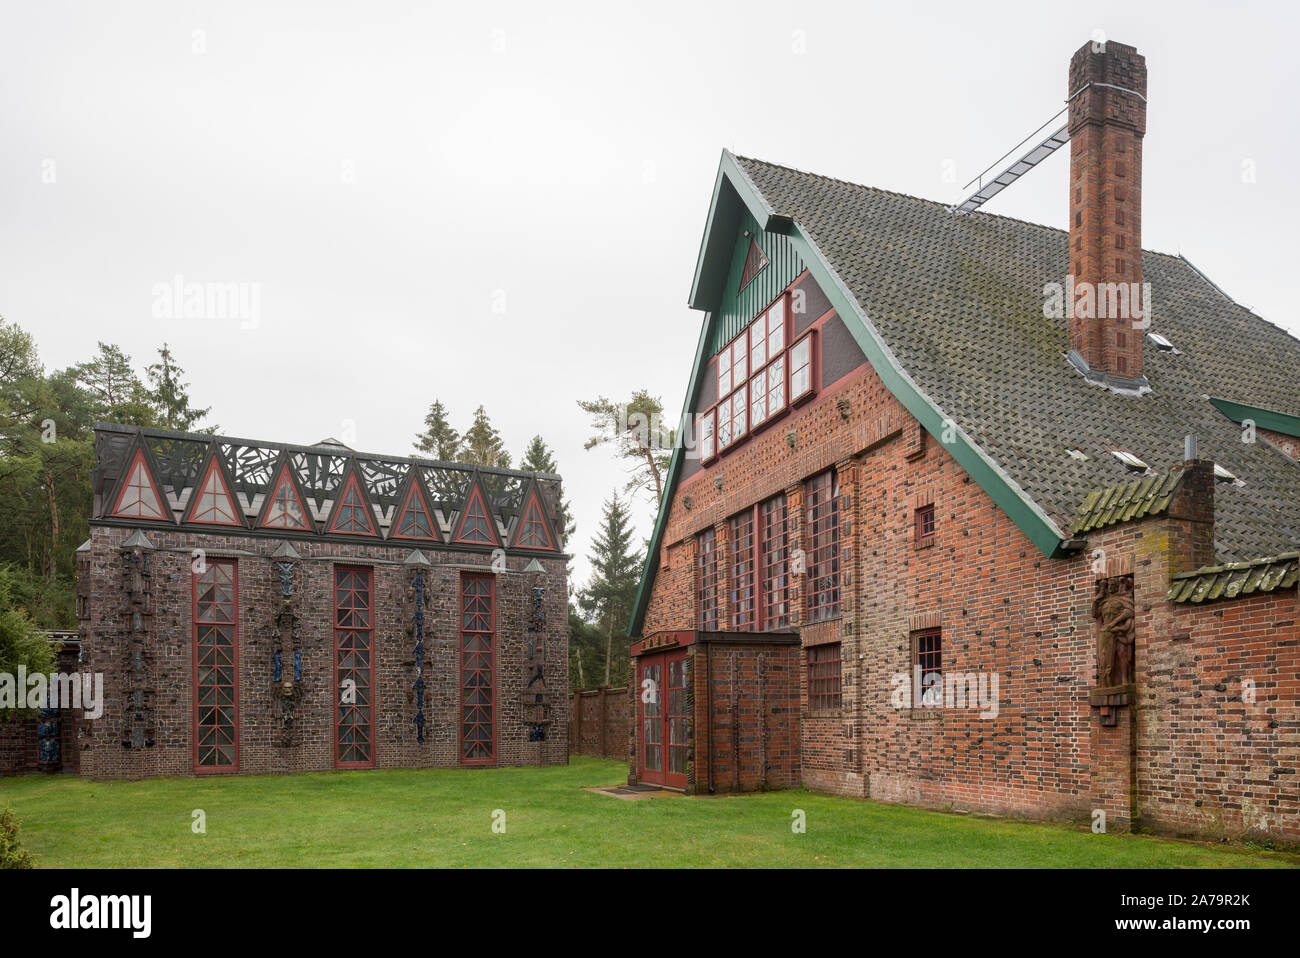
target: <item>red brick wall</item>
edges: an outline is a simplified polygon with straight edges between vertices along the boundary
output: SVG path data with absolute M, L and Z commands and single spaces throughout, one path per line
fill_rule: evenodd
M 1256 433 L 1257 438 L 1266 440 L 1290 458 L 1300 460 L 1300 440 L 1295 437 L 1265 429 L 1257 428 Z
M 628 754 L 628 743 L 631 731 L 631 702 L 627 687 L 575 691 L 569 694 L 569 753 L 624 760 Z
M 693 645 L 688 660 L 688 684 L 691 690 L 692 737 L 688 791 L 706 794 L 797 787 L 800 782 L 799 646 L 795 645 L 775 646 L 752 643 L 704 641 Z M 712 735 L 708 730 L 712 715 Z
M 424 567 L 430 602 L 425 614 L 425 743 L 415 741 L 414 567 L 403 564 L 410 546 L 294 542 L 302 557 L 295 572 L 295 597 L 305 694 L 298 708 L 292 746 L 280 746 L 281 715 L 272 681 L 273 619 L 280 606 L 280 588 L 271 554 L 276 540 L 242 535 L 206 535 L 151 529 L 151 611 L 146 615 L 145 670 L 156 745 L 149 748 L 123 748 L 131 649 L 123 566 L 117 547 L 130 530 L 95 526 L 81 588 L 88 591 L 88 617 L 83 620 L 84 670 L 105 673 L 105 714 L 83 728 L 81 770 L 88 776 L 132 778 L 193 773 L 191 549 L 203 547 L 210 558 L 233 557 L 239 562 L 239 771 L 245 773 L 317 770 L 333 768 L 334 703 L 332 570 L 336 562 L 370 566 L 374 571 L 374 730 L 376 767 L 425 767 L 458 765 L 459 649 L 459 576 L 462 566 L 486 572 L 488 557 L 426 549 L 434 568 Z M 567 615 L 564 559 L 544 557 L 541 581 L 520 573 L 528 558 L 510 556 L 507 572 L 496 576 L 497 765 L 560 764 L 567 762 L 568 701 L 562 678 L 567 674 Z M 528 742 L 522 700 L 526 676 L 527 634 L 533 584 L 546 585 L 546 661 L 552 716 L 546 742 Z
M 783 489 L 791 489 L 791 520 L 799 519 L 798 483 L 839 462 L 848 477 L 841 506 L 843 617 L 801 629 L 803 645 L 840 640 L 844 700 L 838 714 L 810 716 L 802 689 L 800 780 L 814 789 L 895 801 L 1031 816 L 1086 818 L 1099 806 L 1122 827 L 1131 816 L 1155 828 L 1237 834 L 1260 823 L 1274 834 L 1295 837 L 1300 829 L 1300 792 L 1294 777 L 1300 758 L 1300 729 L 1296 720 L 1298 640 L 1295 590 L 1186 609 L 1164 602 L 1170 576 L 1210 557 L 1204 495 L 1185 496 L 1167 516 L 1102 530 L 1077 555 L 1046 559 L 932 436 L 922 440 L 915 424 L 868 367 L 680 486 L 672 504 L 643 634 L 693 626 L 692 535 Z M 1096 625 L 1090 610 L 1099 571 L 1105 576 L 1133 572 L 1138 613 L 1138 713 L 1128 708 L 1114 727 L 1103 727 L 1087 693 L 1096 685 Z M 943 630 L 944 671 L 998 674 L 1000 702 L 996 718 L 969 710 L 893 708 L 893 676 L 911 671 L 911 633 L 934 624 Z M 1258 702 L 1250 711 L 1215 686 L 1247 671 L 1256 678 Z M 938 528 L 932 545 L 915 542 L 914 509 L 929 502 L 934 504 Z M 792 549 L 803 545 L 797 520 L 791 528 Z M 1093 553 L 1100 548 L 1106 561 L 1095 571 Z M 802 601 L 795 601 L 795 625 L 801 622 Z

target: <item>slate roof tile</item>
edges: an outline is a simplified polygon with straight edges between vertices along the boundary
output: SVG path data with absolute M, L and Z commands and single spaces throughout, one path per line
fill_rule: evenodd
M 1265 443 L 1242 443 L 1242 430 L 1208 403 L 1209 394 L 1300 416 L 1300 341 L 1231 300 L 1181 257 L 1147 251 L 1143 255 L 1144 280 L 1152 285 L 1153 328 L 1181 350 L 1177 356 L 1145 343 L 1143 367 L 1153 391 L 1142 397 L 1120 395 L 1087 382 L 1066 363 L 1068 320 L 1045 318 L 1043 284 L 1066 281 L 1067 232 L 982 212 L 956 217 L 942 204 L 739 157 L 737 162 L 776 213 L 792 216 L 819 248 L 912 379 L 1063 528 L 1073 528 L 1089 491 L 1132 484 L 1133 476 L 1109 451 L 1127 449 L 1163 475 L 1182 461 L 1184 435 L 1196 434 L 1202 457 L 1214 459 L 1246 482 L 1243 486 L 1220 484 L 1216 490 L 1216 557 L 1221 563 L 1289 552 L 1300 545 L 1300 467 Z M 1066 452 L 1078 448 L 1091 458 L 1081 462 Z

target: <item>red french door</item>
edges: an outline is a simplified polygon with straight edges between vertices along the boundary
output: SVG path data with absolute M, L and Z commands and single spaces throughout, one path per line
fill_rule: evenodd
M 686 787 L 688 722 L 686 675 L 686 649 L 643 658 L 638 665 L 639 713 L 638 731 L 639 781 L 680 788 Z

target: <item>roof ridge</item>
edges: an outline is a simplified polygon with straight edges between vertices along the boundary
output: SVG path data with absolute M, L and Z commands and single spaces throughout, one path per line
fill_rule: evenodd
M 851 187 L 928 204 L 950 212 L 953 208 L 950 204 L 925 197 L 844 179 L 762 159 L 734 154 L 737 159 Z M 1068 229 L 1035 222 L 1011 216 L 977 210 L 965 215 L 973 217 L 991 218 L 1068 236 Z M 1143 253 L 1183 262 L 1197 272 L 1229 302 L 1247 310 L 1224 292 L 1180 253 L 1171 253 L 1143 247 Z

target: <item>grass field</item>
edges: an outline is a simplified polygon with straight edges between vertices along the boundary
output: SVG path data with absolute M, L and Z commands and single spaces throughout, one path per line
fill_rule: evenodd
M 1101 835 L 1063 826 L 980 818 L 793 791 L 715 798 L 676 797 L 626 801 L 581 790 L 625 782 L 625 764 L 577 757 L 569 767 L 483 770 L 405 770 L 128 782 L 93 782 L 70 776 L 38 776 L 0 779 L 0 807 L 10 805 L 22 822 L 23 843 L 44 867 L 364 867 L 368 866 L 461 867 L 876 867 L 1298 867 L 1300 857 L 1243 848 L 1202 845 L 1141 836 Z M 795 808 L 806 814 L 806 833 L 794 834 L 790 826 Z M 206 834 L 194 834 L 192 812 L 205 812 Z M 493 833 L 493 812 L 504 811 L 505 833 Z

